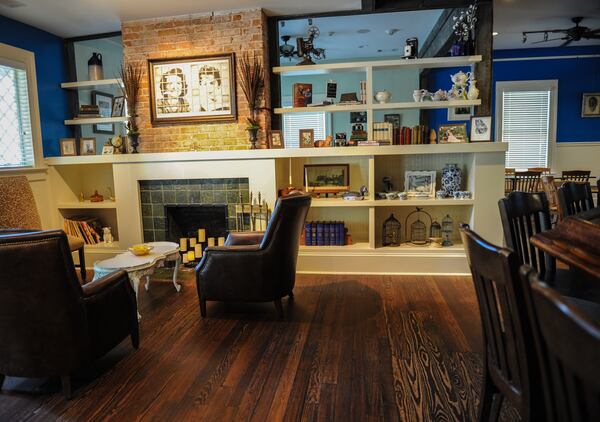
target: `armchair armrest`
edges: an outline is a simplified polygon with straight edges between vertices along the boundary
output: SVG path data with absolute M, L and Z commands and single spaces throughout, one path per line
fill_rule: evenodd
M 225 246 L 242 245 L 255 245 L 260 244 L 264 236 L 264 232 L 234 232 L 229 234 L 225 243 Z
M 120 282 L 124 282 L 129 283 L 128 277 L 126 271 L 120 270 L 109 274 L 101 278 L 88 283 L 82 286 L 83 294 L 85 298 L 93 296 L 101 293 L 107 290 L 116 285 Z

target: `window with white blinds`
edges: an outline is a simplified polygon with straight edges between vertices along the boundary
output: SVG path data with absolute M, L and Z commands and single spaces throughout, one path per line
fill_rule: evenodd
M 29 167 L 34 165 L 34 153 L 27 79 L 27 74 L 25 67 L 21 68 L 17 65 L 6 65 L 0 63 L 0 168 Z
M 283 132 L 285 147 L 290 147 L 292 148 L 299 147 L 299 129 L 314 129 L 314 140 L 324 140 L 326 136 L 326 113 L 322 112 L 315 112 L 313 113 L 288 113 L 283 115 Z
M 500 141 L 510 144 L 506 155 L 506 167 L 510 168 L 523 169 L 538 167 L 550 167 L 551 162 L 550 153 L 555 141 L 555 109 L 556 81 L 551 80 L 547 81 L 497 82 L 497 120 L 498 124 L 497 131 Z

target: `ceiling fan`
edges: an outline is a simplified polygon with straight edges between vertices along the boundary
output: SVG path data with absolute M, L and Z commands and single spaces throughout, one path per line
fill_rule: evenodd
M 543 40 L 534 42 L 532 44 L 559 40 L 563 40 L 564 42 L 561 46 L 566 46 L 575 41 L 579 41 L 583 39 L 600 39 L 600 28 L 593 30 L 587 27 L 579 25 L 584 18 L 582 17 L 575 17 L 571 19 L 575 26 L 567 29 L 541 30 L 537 31 L 527 31 L 523 32 L 523 43 L 525 43 L 529 34 L 544 34 Z M 549 39 L 549 34 L 555 34 L 564 33 L 563 37 Z

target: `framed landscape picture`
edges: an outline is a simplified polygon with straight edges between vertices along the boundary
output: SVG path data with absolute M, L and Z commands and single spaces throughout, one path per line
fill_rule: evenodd
M 447 119 L 449 121 L 468 121 L 473 113 L 473 107 L 452 107 L 448 108 Z
M 600 92 L 598 93 L 584 93 L 582 100 L 582 118 L 596 117 L 600 117 Z
M 149 83 L 151 119 L 153 125 L 162 124 L 192 123 L 233 121 L 237 120 L 236 101 L 235 62 L 234 52 L 228 54 L 170 59 L 154 59 L 148 60 Z
M 405 171 L 405 185 L 404 189 L 407 193 L 409 197 L 435 197 L 436 175 L 436 171 Z
M 92 99 L 92 104 L 97 105 L 99 109 L 99 113 L 101 117 L 112 117 L 113 107 L 113 95 L 97 91 L 91 91 Z M 93 132 L 101 134 L 114 134 L 114 124 L 110 123 L 103 124 L 93 124 Z
M 468 143 L 467 131 L 465 122 L 461 124 L 448 124 L 439 126 L 438 135 L 438 143 Z
M 470 142 L 487 142 L 491 141 L 491 134 L 492 116 L 487 116 L 483 117 L 471 117 L 471 131 Z
M 349 164 L 304 164 L 305 187 L 307 192 L 324 193 L 335 193 L 349 190 Z

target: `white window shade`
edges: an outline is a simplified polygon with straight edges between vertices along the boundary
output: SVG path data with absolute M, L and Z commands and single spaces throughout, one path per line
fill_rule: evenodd
M 34 165 L 34 153 L 27 79 L 27 72 L 19 66 L 15 66 L 0 64 L 0 168 L 27 167 Z
M 498 83 L 498 94 L 497 110 L 499 114 L 498 123 L 498 136 L 502 142 L 507 142 L 509 146 L 506 156 L 506 167 L 520 169 L 524 169 L 536 167 L 551 167 L 550 152 L 555 140 L 555 113 L 554 109 L 555 81 L 529 81 L 529 83 L 513 82 Z
M 324 112 L 315 112 L 313 113 L 289 113 L 283 115 L 283 132 L 285 147 L 299 147 L 299 129 L 314 129 L 314 140 L 324 140 L 326 136 L 326 118 Z

